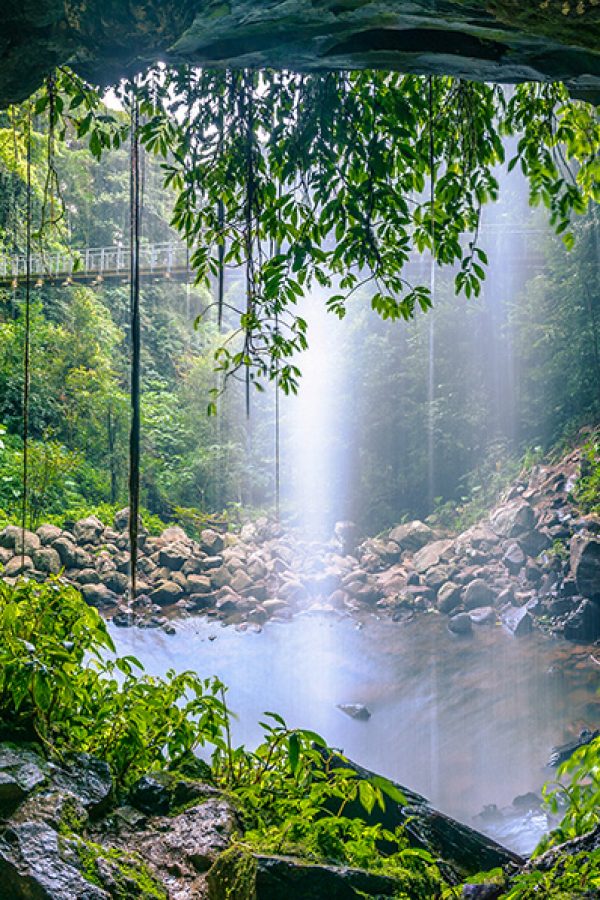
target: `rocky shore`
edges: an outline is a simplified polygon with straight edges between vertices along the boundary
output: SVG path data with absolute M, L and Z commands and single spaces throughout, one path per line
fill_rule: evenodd
M 122 626 L 162 627 L 169 632 L 177 616 L 200 613 L 242 628 L 259 628 L 270 619 L 281 620 L 307 609 L 334 609 L 353 615 L 369 611 L 401 622 L 425 611 L 446 615 L 450 632 L 468 637 L 480 626 L 500 622 L 518 637 L 538 626 L 579 642 L 593 642 L 600 638 L 600 517 L 579 515 L 571 495 L 582 461 L 577 449 L 554 465 L 538 466 L 527 477 L 516 482 L 487 517 L 460 534 L 446 533 L 419 521 L 401 524 L 380 537 L 361 540 L 357 527 L 349 522 L 338 523 L 333 540 L 327 544 L 307 541 L 264 518 L 242 527 L 239 534 L 206 529 L 194 541 L 179 527 L 168 527 L 160 536 L 142 534 L 137 597 L 129 597 L 128 511 L 121 511 L 110 528 L 93 516 L 73 523 L 67 530 L 48 524 L 26 534 L 23 548 L 20 528 L 11 525 L 0 532 L 0 561 L 3 579 L 10 581 L 22 575 L 38 579 L 57 574 L 81 590 L 87 602 Z

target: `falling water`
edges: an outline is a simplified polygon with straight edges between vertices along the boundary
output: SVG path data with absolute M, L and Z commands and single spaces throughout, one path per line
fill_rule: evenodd
M 427 481 L 428 491 L 428 508 L 432 511 L 434 507 L 435 497 L 435 377 L 435 287 L 435 257 L 432 250 L 430 265 L 430 292 L 432 307 L 428 314 L 428 365 L 427 388 L 427 443 L 428 477 Z

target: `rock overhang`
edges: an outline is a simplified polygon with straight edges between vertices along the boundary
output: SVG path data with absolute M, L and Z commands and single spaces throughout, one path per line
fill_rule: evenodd
M 158 60 L 212 67 L 286 68 L 301 71 L 377 68 L 424 74 L 445 74 L 478 80 L 509 83 L 527 80 L 564 80 L 574 95 L 597 101 L 600 96 L 600 7 L 592 0 L 570 5 L 553 0 L 524 4 L 509 0 L 408 0 L 175 0 L 36 0 L 30 3 L 5 0 L 0 22 L 0 106 L 26 99 L 56 65 L 69 65 L 96 84 L 112 83 Z

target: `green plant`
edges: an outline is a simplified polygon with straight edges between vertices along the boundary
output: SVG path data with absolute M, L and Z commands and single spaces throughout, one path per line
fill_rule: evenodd
M 585 513 L 600 513 L 600 434 L 596 433 L 583 447 L 581 469 L 580 473 L 573 491 L 574 498 Z
M 559 780 L 547 784 L 544 789 L 545 800 L 554 814 L 562 812 L 563 817 L 557 828 L 552 831 L 548 837 L 544 838 L 536 850 L 536 855 L 549 847 L 582 835 L 591 830 L 600 822 L 600 738 L 596 738 L 588 744 L 581 747 L 557 769 L 558 779 L 567 776 L 568 780 L 566 784 Z

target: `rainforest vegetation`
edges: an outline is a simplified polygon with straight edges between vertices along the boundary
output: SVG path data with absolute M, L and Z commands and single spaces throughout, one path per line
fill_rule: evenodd
M 335 347 L 337 318 L 346 320 L 339 362 L 360 374 L 336 400 L 354 411 L 354 432 L 342 437 L 350 464 L 346 513 L 371 535 L 407 518 L 430 516 L 430 524 L 465 528 L 481 517 L 504 485 L 551 450 L 565 449 L 584 426 L 592 426 L 577 498 L 583 512 L 597 513 L 600 463 L 595 432 L 600 410 L 600 290 L 598 286 L 598 120 L 590 105 L 570 100 L 563 86 L 522 85 L 512 91 L 464 82 L 368 72 L 305 76 L 155 68 L 106 99 L 67 70 L 61 71 L 27 104 L 0 113 L 0 252 L 7 257 L 32 249 L 48 260 L 59 251 L 72 260 L 72 272 L 61 283 L 42 274 L 30 284 L 29 303 L 19 280 L 0 287 L 0 523 L 66 525 L 93 513 L 108 524 L 128 501 L 132 329 L 129 280 L 79 279 L 85 248 L 130 246 L 132 125 L 140 155 L 141 245 L 184 241 L 190 277 L 142 280 L 141 491 L 144 524 L 152 534 L 175 522 L 195 537 L 208 522 L 223 528 L 275 509 L 274 389 L 293 395 L 301 378 L 302 352 L 311 341 L 300 298 L 316 291 L 331 314 L 331 342 Z M 0 731 L 5 739 L 35 742 L 43 755 L 63 764 L 72 753 L 88 753 L 108 764 L 117 800 L 126 799 L 144 774 L 202 779 L 232 799 L 240 819 L 234 842 L 234 896 L 252 853 L 288 854 L 360 868 L 396 879 L 397 898 L 465 897 L 433 853 L 411 845 L 407 831 L 369 824 L 372 811 L 405 799 L 388 779 L 362 776 L 315 731 L 290 728 L 278 713 L 266 713 L 261 744 L 253 751 L 233 744 L 226 690 L 219 680 L 189 672 L 147 676 L 134 656 L 118 657 L 104 619 L 56 576 L 40 584 L 28 579 L 0 581 Z M 508 874 L 500 869 L 476 877 L 510 899 L 593 897 L 600 887 L 598 848 Z M 559 772 L 565 783 L 547 793 L 560 820 L 537 852 L 597 829 L 600 782 L 598 738 L 570 757 Z M 504 261 L 518 246 L 498 237 L 507 205 L 519 206 L 532 238 L 519 291 L 503 273 Z M 61 835 L 74 842 L 93 884 L 101 869 L 80 822 L 61 818 Z M 115 887 L 114 897 L 164 897 L 150 880 L 143 889 Z M 431 267 L 409 270 L 411 247 L 436 258 Z M 28 503 L 23 511 L 24 436 L 27 448 Z M 510 406 L 497 379 L 511 372 Z M 24 429 L 23 384 L 29 396 Z

